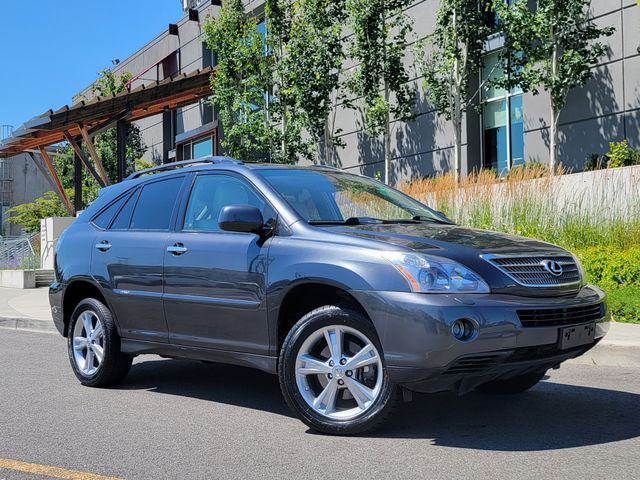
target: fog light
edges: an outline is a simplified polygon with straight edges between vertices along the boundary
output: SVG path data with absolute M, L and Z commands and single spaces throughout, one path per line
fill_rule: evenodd
M 473 322 L 467 319 L 459 319 L 452 322 L 451 329 L 452 333 L 457 340 L 464 341 L 470 340 L 474 336 L 476 332 L 476 328 Z

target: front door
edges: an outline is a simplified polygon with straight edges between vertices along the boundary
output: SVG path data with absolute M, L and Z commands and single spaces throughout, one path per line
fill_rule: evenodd
M 170 342 L 183 345 L 262 354 L 269 354 L 269 344 L 265 295 L 269 240 L 264 241 L 257 234 L 224 232 L 218 227 L 218 216 L 223 206 L 233 204 L 254 205 L 261 209 L 266 220 L 276 217 L 273 208 L 242 177 L 224 173 L 206 173 L 195 176 L 184 210 L 178 221 L 176 232 L 170 234 L 164 253 L 164 303 Z
M 108 227 L 98 232 L 95 241 L 95 250 L 92 257 L 92 275 L 101 284 L 113 311 L 122 336 L 126 338 L 159 342 L 168 342 L 168 332 L 162 302 L 162 273 L 164 252 L 176 202 L 184 176 L 180 176 L 150 183 L 132 194 Z

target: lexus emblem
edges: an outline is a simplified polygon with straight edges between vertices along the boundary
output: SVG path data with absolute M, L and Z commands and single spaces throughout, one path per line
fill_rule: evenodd
M 558 277 L 556 276 L 561 276 L 563 272 L 563 268 L 560 264 L 559 262 L 552 260 L 545 260 L 541 262 L 544 269 L 552 275 Z

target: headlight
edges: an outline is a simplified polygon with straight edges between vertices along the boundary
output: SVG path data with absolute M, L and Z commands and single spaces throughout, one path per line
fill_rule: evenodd
M 413 292 L 432 293 L 490 293 L 489 286 L 474 272 L 458 263 L 451 260 L 419 254 L 396 252 L 382 252 L 383 257 L 387 260 L 402 274 L 409 284 Z

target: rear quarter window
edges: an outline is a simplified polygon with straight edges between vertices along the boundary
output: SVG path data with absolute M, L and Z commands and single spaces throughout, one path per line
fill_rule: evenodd
M 97 215 L 92 219 L 93 224 L 100 228 L 105 229 L 109 228 L 110 225 L 115 216 L 120 210 L 121 208 L 129 198 L 131 194 L 127 194 L 122 196 L 113 202 L 105 208 Z

